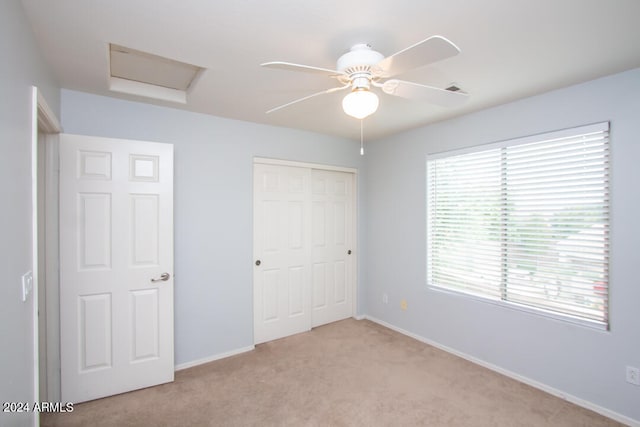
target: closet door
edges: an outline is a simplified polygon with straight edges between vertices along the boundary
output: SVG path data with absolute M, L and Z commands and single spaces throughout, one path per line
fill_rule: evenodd
M 310 169 L 286 166 L 259 164 L 254 164 L 254 342 L 257 344 L 301 332 L 307 331 L 311 328 L 310 301 Z
M 351 317 L 353 313 L 353 274 L 355 257 L 352 253 L 353 230 L 353 173 L 319 170 L 312 170 L 312 230 L 311 234 L 312 246 L 311 262 L 312 280 L 311 296 L 312 300 L 312 327 Z
M 355 236 L 354 205 L 354 173 L 324 170 L 309 167 L 254 163 L 254 343 L 258 344 L 309 330 L 313 327 L 351 317 L 354 313 L 355 273 L 356 256 L 352 253 Z

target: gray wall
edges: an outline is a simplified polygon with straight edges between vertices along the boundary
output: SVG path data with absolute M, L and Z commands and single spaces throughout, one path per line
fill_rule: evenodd
M 367 184 L 365 227 L 368 243 L 364 258 L 366 314 L 434 342 L 634 419 L 640 420 L 640 387 L 625 383 L 625 365 L 640 367 L 640 284 L 637 273 L 640 262 L 640 224 L 637 219 L 640 208 L 640 142 L 640 69 L 637 69 L 432 125 L 369 144 L 365 180 Z M 426 290 L 426 215 L 425 196 L 426 154 L 549 131 L 601 121 L 611 121 L 611 209 L 610 332 L 605 332 L 533 315 L 453 295 Z M 402 311 L 399 304 L 403 298 L 408 301 L 408 311 Z M 389 296 L 389 304 L 382 304 L 382 295 L 385 291 Z
M 182 364 L 225 353 L 253 345 L 253 295 L 252 164 L 254 156 L 345 166 L 361 169 L 363 160 L 357 142 L 311 133 L 220 118 L 178 110 L 63 90 L 62 95 L 62 125 L 67 133 L 172 143 L 175 150 L 175 346 L 176 364 Z
M 55 82 L 42 59 L 19 1 L 15 0 L 2 0 L 0 6 L 0 245 L 0 401 L 31 401 L 33 397 L 33 323 L 32 319 L 33 301 L 31 297 L 25 304 L 21 300 L 21 275 L 31 269 L 31 131 L 32 85 L 38 86 L 43 92 L 51 108 L 57 113 L 59 109 L 59 91 Z M 31 425 L 31 414 L 10 414 L 0 413 L 0 426 Z

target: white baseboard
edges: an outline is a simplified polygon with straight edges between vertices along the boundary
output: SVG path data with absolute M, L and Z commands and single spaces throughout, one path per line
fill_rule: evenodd
M 254 350 L 256 346 L 249 346 L 237 349 L 227 352 L 196 360 L 189 362 L 183 363 L 175 366 L 175 371 L 177 371 L 189 368 L 196 366 L 225 358 L 246 352 Z
M 553 395 L 567 401 L 600 414 L 617 421 L 633 427 L 640 427 L 640 421 L 636 420 L 567 393 L 560 390 L 505 369 L 451 348 L 395 326 L 372 316 L 365 315 L 360 317 L 366 319 L 424 343 L 432 346 L 486 368 Z

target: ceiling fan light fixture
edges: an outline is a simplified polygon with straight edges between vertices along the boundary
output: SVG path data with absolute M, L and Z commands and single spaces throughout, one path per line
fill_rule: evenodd
M 379 103 L 378 95 L 366 89 L 357 89 L 347 94 L 343 99 L 342 104 L 344 112 L 348 115 L 358 119 L 363 119 L 372 114 L 377 110 Z

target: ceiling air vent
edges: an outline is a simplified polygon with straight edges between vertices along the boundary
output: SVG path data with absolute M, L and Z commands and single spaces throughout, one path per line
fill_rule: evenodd
M 193 65 L 110 43 L 109 47 L 110 69 L 110 90 L 118 92 L 141 96 L 173 102 L 186 103 L 186 94 L 203 68 Z

